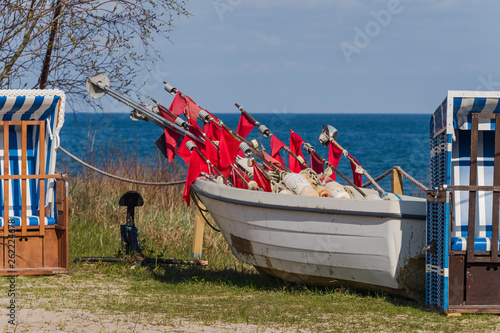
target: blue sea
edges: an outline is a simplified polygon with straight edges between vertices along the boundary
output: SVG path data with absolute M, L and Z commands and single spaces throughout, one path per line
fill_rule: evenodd
M 265 124 L 282 142 L 288 143 L 291 128 L 307 142 L 311 143 L 323 157 L 328 158 L 328 150 L 317 141 L 324 124 L 330 124 L 338 130 L 337 142 L 343 146 L 363 167 L 374 178 L 396 165 L 400 166 L 408 173 L 428 187 L 430 183 L 429 123 L 431 115 L 385 114 L 297 114 L 275 113 L 273 114 L 253 114 L 260 123 Z M 132 121 L 126 113 L 67 113 L 61 133 L 61 146 L 75 155 L 84 158 L 91 151 L 105 151 L 112 143 L 124 148 L 124 152 L 136 154 L 142 159 L 151 157 L 159 151 L 154 144 L 164 131 L 155 125 L 144 121 Z M 217 114 L 219 118 L 231 128 L 236 129 L 240 114 Z M 63 152 L 58 152 L 58 158 L 70 173 L 80 167 L 68 159 Z M 249 135 L 248 139 L 258 139 L 270 152 L 270 139 L 261 136 L 256 127 Z M 417 187 L 405 180 L 404 186 L 405 194 L 424 195 Z M 343 157 L 339 164 L 339 170 L 350 176 L 351 170 L 347 159 Z M 386 190 L 390 190 L 390 178 L 389 176 L 379 184 Z M 173 163 L 183 164 L 183 160 L 177 159 Z M 289 158 L 283 153 L 284 162 Z M 167 178 L 157 181 L 169 181 Z

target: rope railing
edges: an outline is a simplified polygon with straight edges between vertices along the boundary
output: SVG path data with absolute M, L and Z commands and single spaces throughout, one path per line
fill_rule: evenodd
M 409 180 L 423 191 L 426 192 L 428 191 L 428 188 L 418 181 L 411 176 L 406 172 L 399 166 L 395 166 L 390 169 L 377 177 L 374 180 L 377 182 L 382 179 L 384 178 L 392 172 L 392 170 L 396 170 L 399 172 Z M 368 182 L 364 184 L 363 183 L 362 188 L 368 187 L 367 186 L 371 185 L 371 182 Z
M 166 182 L 149 182 L 133 180 L 118 176 L 109 173 L 99 169 L 85 162 L 69 152 L 60 146 L 58 148 L 67 155 L 79 163 L 88 168 L 104 175 L 111 178 L 118 180 L 135 184 L 143 185 L 156 186 L 169 186 L 176 185 L 185 184 L 184 180 L 180 181 Z

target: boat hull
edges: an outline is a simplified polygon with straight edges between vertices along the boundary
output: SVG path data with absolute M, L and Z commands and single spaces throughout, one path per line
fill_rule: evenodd
M 199 178 L 191 188 L 207 208 L 218 225 L 236 258 L 254 266 L 260 271 L 288 281 L 313 285 L 350 285 L 366 289 L 387 291 L 405 295 L 412 298 L 418 298 L 425 293 L 425 256 L 421 253 L 425 240 L 425 199 L 403 197 L 403 201 L 376 201 L 324 198 L 277 194 L 231 188 Z

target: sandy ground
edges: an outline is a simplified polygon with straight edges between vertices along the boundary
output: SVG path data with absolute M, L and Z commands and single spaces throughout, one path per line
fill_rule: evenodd
M 241 333 L 254 332 L 282 332 L 282 330 L 253 325 L 239 324 L 216 324 L 209 326 L 199 324 L 186 321 L 177 320 L 170 323 L 159 323 L 155 324 L 144 322 L 122 315 L 114 315 L 95 313 L 77 310 L 63 310 L 59 312 L 43 310 L 44 309 L 24 309 L 16 313 L 16 325 L 12 325 L 8 323 L 9 318 L 5 315 L 0 316 L 0 324 L 1 332 L 116 332 L 227 332 L 237 332 Z

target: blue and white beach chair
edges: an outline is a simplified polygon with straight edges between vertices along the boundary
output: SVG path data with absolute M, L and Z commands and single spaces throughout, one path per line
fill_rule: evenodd
M 0 236 L 2 240 L 0 267 L 0 275 L 31 275 L 65 273 L 68 269 L 68 212 L 67 183 L 65 175 L 55 175 L 56 151 L 59 141 L 59 132 L 64 122 L 65 94 L 58 90 L 0 90 Z
M 500 313 L 500 277 L 499 232 L 500 170 L 500 92 L 456 91 L 449 91 L 447 97 L 433 115 L 430 124 L 432 191 L 428 192 L 427 221 L 427 243 L 429 247 L 426 262 L 426 300 L 428 305 L 447 313 L 475 313 L 479 312 Z

